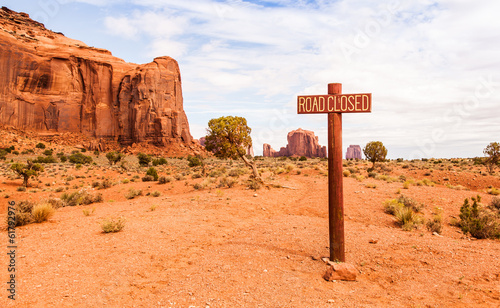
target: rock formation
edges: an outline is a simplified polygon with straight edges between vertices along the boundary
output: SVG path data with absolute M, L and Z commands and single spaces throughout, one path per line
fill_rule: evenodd
M 67 132 L 78 133 L 100 141 L 91 146 L 96 149 L 107 140 L 117 141 L 122 145 L 144 142 L 162 146 L 183 144 L 191 147 L 192 139 L 189 130 L 188 120 L 184 111 L 179 67 L 176 61 L 169 57 L 158 57 L 151 63 L 140 65 L 126 62 L 111 55 L 109 51 L 88 46 L 81 42 L 67 38 L 62 34 L 47 30 L 44 25 L 30 19 L 28 14 L 15 12 L 3 7 L 0 12 L 0 123 L 26 130 L 61 133 Z
M 359 145 L 350 145 L 347 149 L 346 155 L 346 159 L 362 159 L 361 148 Z
M 263 156 L 266 157 L 295 156 L 316 157 L 324 158 L 322 157 L 327 157 L 327 151 L 326 146 L 320 146 L 318 141 L 318 137 L 314 135 L 314 132 L 306 130 L 299 128 L 299 129 L 292 131 L 288 133 L 287 138 L 288 143 L 286 147 L 281 147 L 280 151 L 273 150 L 269 144 L 263 144 Z

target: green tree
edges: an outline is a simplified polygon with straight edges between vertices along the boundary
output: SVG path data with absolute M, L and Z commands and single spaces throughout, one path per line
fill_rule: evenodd
M 500 144 L 497 142 L 491 142 L 483 151 L 483 152 L 487 157 L 485 162 L 489 172 L 491 173 L 493 172 L 495 167 L 498 163 L 500 160 Z
M 373 163 L 372 168 L 372 170 L 375 166 L 376 161 L 377 162 L 381 162 L 385 160 L 387 155 L 387 150 L 381 141 L 373 141 L 368 143 L 367 143 L 363 151 L 367 159 Z
M 252 171 L 255 178 L 262 181 L 258 172 L 254 161 L 250 161 L 246 156 L 246 149 L 252 145 L 251 132 L 251 128 L 248 127 L 246 119 L 242 117 L 230 116 L 226 116 L 215 119 L 211 119 L 208 124 L 206 143 L 206 149 L 213 152 L 216 157 L 226 159 L 226 158 L 233 159 L 241 158 L 244 162 Z
M 122 153 L 118 153 L 113 151 L 106 153 L 106 158 L 107 158 L 110 164 L 111 165 L 115 164 L 120 161 L 123 157 L 124 155 Z
M 14 163 L 11 167 L 11 169 L 19 175 L 23 177 L 23 186 L 27 188 L 28 182 L 28 180 L 32 177 L 36 177 L 40 174 L 39 173 L 44 171 L 44 167 L 38 163 L 34 163 L 30 160 L 28 160 L 26 165 L 22 163 Z

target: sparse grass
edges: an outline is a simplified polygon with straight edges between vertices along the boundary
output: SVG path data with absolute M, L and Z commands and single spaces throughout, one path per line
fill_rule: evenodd
M 432 219 L 427 222 L 427 227 L 429 231 L 438 233 L 439 234 L 443 233 L 442 232 L 442 209 L 438 208 L 436 208 L 434 213 Z
M 149 210 L 151 211 L 155 211 L 157 207 L 157 206 L 158 205 L 154 204 L 150 206 Z
M 224 196 L 224 192 L 219 189 L 217 189 L 216 192 L 216 194 L 219 198 Z
M 82 211 L 84 215 L 84 216 L 88 216 L 92 215 L 95 211 L 96 208 L 94 207 L 91 209 L 83 209 Z
M 125 224 L 125 219 L 121 217 L 120 218 L 114 219 L 106 219 L 102 221 L 101 226 L 102 232 L 107 233 L 118 232 L 122 230 L 124 228 Z
M 408 231 L 415 229 L 421 224 L 423 223 L 423 218 L 418 215 L 415 211 L 416 206 L 416 202 L 410 198 L 400 195 L 399 199 L 386 200 L 384 203 L 384 211 L 389 214 L 395 216 L 397 223 L 401 226 L 403 230 Z
M 55 210 L 50 203 L 42 203 L 34 206 L 31 212 L 33 222 L 35 223 L 39 223 L 43 222 L 47 220 L 55 213 Z

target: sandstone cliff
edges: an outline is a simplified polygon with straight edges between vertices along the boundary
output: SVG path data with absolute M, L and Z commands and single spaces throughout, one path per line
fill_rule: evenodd
M 361 151 L 361 147 L 358 145 L 350 145 L 347 149 L 346 155 L 346 159 L 362 159 Z
M 327 153 L 326 146 L 320 146 L 318 141 L 318 137 L 314 135 L 314 132 L 306 130 L 299 128 L 299 129 L 292 131 L 288 133 L 287 138 L 288 143 L 286 147 L 282 147 L 278 152 L 271 148 L 270 144 L 263 144 L 263 156 L 266 157 L 295 156 L 316 157 L 324 158 L 322 157 L 327 157 Z
M 67 38 L 62 34 L 47 30 L 44 25 L 32 20 L 24 13 L 17 13 L 3 7 L 0 12 L 0 124 L 10 125 L 21 129 L 48 132 L 62 133 L 66 132 L 79 133 L 86 137 L 117 141 L 123 145 L 144 142 L 165 146 L 181 143 L 191 145 L 192 141 L 187 118 L 183 108 L 183 103 L 180 72 L 177 62 L 169 57 L 156 58 L 152 63 L 141 65 L 126 62 L 111 55 L 109 51 L 88 46 L 81 42 Z

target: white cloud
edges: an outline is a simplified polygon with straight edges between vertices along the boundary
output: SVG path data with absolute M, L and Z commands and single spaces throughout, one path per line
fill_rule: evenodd
M 380 140 L 387 144 L 391 157 L 426 156 L 473 156 L 482 154 L 481 144 L 485 145 L 500 135 L 497 119 L 496 105 L 500 97 L 500 59 L 500 21 L 496 14 L 500 9 L 500 2 L 440 1 L 371 1 L 365 0 L 315 1 L 265 1 L 276 5 L 269 6 L 238 0 L 217 1 L 197 0 L 130 0 L 134 5 L 134 12 L 110 14 L 104 23 L 110 32 L 127 38 L 148 37 L 145 49 L 149 56 L 171 55 L 180 62 L 183 79 L 186 110 L 192 110 L 198 125 L 206 124 L 209 118 L 231 110 L 260 109 L 260 113 L 248 113 L 247 118 L 252 125 L 256 152 L 259 153 L 264 141 L 278 148 L 285 142 L 287 131 L 300 127 L 316 131 L 322 142 L 326 142 L 326 116 L 296 116 L 294 107 L 296 94 L 326 94 L 326 85 L 331 82 L 343 82 L 344 92 L 373 92 L 373 113 L 369 115 L 345 115 L 344 134 L 347 141 L 363 144 L 372 140 Z M 442 130 L 446 132 L 446 138 L 435 138 L 435 133 Z M 464 147 L 463 142 L 469 143 L 471 147 Z M 481 142 L 471 142 L 475 138 Z

